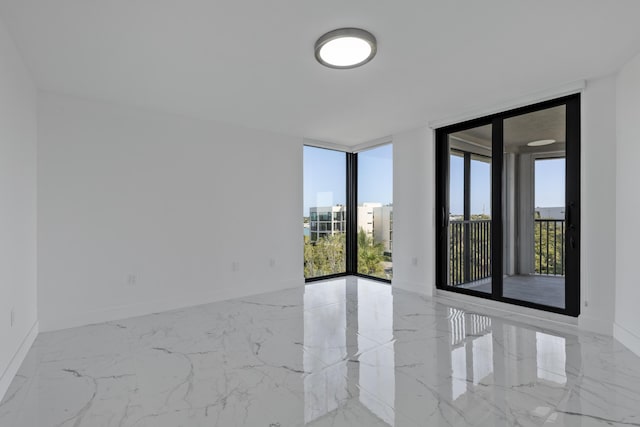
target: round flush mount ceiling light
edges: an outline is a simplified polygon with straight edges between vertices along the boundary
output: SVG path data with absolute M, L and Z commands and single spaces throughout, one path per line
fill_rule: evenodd
M 556 142 L 556 140 L 552 139 L 547 139 L 543 140 L 538 140 L 527 143 L 527 146 L 534 147 L 543 146 L 552 144 Z
M 377 51 L 377 46 L 375 37 L 367 31 L 356 28 L 341 28 L 329 32 L 320 37 L 315 44 L 315 58 L 322 64 L 330 68 L 343 69 L 348 69 L 357 67 L 365 64 L 373 59 Z

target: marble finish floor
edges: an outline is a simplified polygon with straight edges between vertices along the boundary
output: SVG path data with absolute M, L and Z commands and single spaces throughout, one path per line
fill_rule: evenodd
M 462 305 L 456 307 L 408 293 L 377 282 L 351 278 L 317 283 L 301 288 L 55 332 L 40 334 L 0 406 L 0 427 L 145 426 L 257 426 L 262 427 L 315 426 L 640 426 L 640 359 L 611 338 L 554 327 L 541 322 L 535 327 L 516 316 L 486 315 Z

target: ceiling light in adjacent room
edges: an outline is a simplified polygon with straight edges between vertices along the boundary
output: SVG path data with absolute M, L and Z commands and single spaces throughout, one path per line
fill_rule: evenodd
M 545 139 L 543 140 L 538 140 L 527 143 L 527 146 L 533 147 L 549 145 L 554 143 L 557 141 L 553 139 Z
M 345 69 L 354 68 L 367 63 L 376 55 L 377 49 L 376 39 L 372 34 L 364 30 L 355 28 L 343 28 L 328 32 L 318 39 L 315 45 L 315 58 L 322 64 L 330 68 Z

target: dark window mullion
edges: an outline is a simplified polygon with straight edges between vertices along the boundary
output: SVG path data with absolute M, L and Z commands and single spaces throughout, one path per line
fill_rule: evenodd
M 503 235 L 502 212 L 503 154 L 503 119 L 499 117 L 495 117 L 492 121 L 492 151 L 491 174 L 491 247 L 490 251 L 492 286 L 492 296 L 494 299 L 501 298 L 503 294 Z
M 578 316 L 580 312 L 580 193 L 580 114 L 580 94 L 566 101 L 566 182 L 566 209 L 568 222 L 566 227 L 565 252 L 566 273 L 565 278 L 565 303 L 567 314 L 574 316 Z
M 450 167 L 448 133 L 444 131 L 438 131 L 436 135 L 436 202 L 437 229 L 436 238 L 436 285 L 438 288 L 445 289 L 450 285 L 454 284 L 456 279 L 455 274 L 455 270 L 451 272 L 450 259 L 456 251 L 450 251 L 449 226 L 449 173 Z
M 464 282 L 467 283 L 471 281 L 471 227 L 470 223 L 471 199 L 471 153 L 465 151 L 464 156 L 464 210 L 464 235 L 463 246 L 464 278 Z
M 347 164 L 346 173 L 347 177 L 346 188 L 347 205 L 346 232 L 346 275 L 357 275 L 358 261 L 357 234 L 357 154 L 353 153 L 346 153 L 346 160 Z

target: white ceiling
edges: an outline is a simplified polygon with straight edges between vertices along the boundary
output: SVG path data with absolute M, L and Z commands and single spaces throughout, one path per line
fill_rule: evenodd
M 44 90 L 151 108 L 350 145 L 354 145 L 469 110 L 489 106 L 578 80 L 612 73 L 640 50 L 640 0 L 481 0 L 454 1 L 448 0 L 320 0 L 0 0 L 0 17 L 9 28 L 38 86 Z M 363 27 L 373 33 L 379 41 L 378 56 L 363 68 L 339 71 L 322 67 L 313 58 L 314 41 L 326 31 L 345 26 Z

